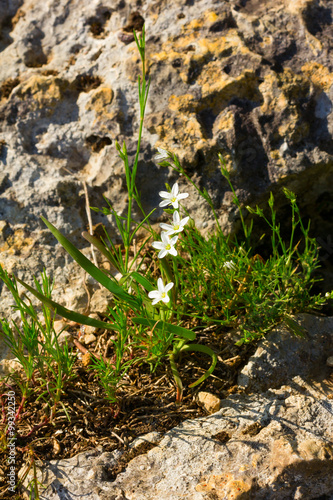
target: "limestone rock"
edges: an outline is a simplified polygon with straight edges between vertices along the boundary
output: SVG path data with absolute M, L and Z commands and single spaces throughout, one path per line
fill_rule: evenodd
M 200 391 L 197 396 L 197 398 L 198 404 L 204 407 L 208 414 L 210 414 L 214 413 L 218 411 L 220 407 L 220 399 L 214 395 L 203 391 Z
M 41 497 L 50 500 L 76 492 L 94 499 L 118 498 L 126 500 L 152 500 L 160 497 L 166 500 L 202 500 L 212 497 L 225 500 L 233 495 L 237 498 L 252 498 L 278 500 L 293 498 L 317 498 L 322 495 L 329 495 L 333 488 L 333 448 L 332 443 L 333 421 L 330 413 L 333 409 L 332 401 L 307 387 L 306 394 L 299 394 L 294 389 L 290 389 L 287 397 L 285 388 L 254 396 L 234 395 L 223 401 L 221 410 L 213 415 L 193 421 L 187 421 L 167 433 L 159 444 L 147 453 L 134 458 L 116 480 L 110 482 L 107 478 L 107 472 L 115 463 L 114 453 L 84 453 L 70 460 L 54 461 L 44 467 L 39 476 L 48 487 Z
M 82 342 L 86 345 L 92 344 L 92 343 L 96 341 L 96 336 L 92 334 L 86 334 L 82 340 Z
M 135 8 L 127 0 L 106 5 L 99 1 L 73 0 L 70 10 L 65 1 L 51 0 L 42 8 L 33 0 L 0 1 L 0 114 L 1 130 L 0 155 L 0 239 L 1 263 L 27 282 L 45 266 L 56 279 L 56 288 L 62 279 L 61 290 L 55 290 L 55 300 L 65 298 L 66 305 L 84 313 L 88 298 L 77 278 L 78 270 L 41 222 L 40 215 L 44 216 L 81 248 L 88 247 L 80 235 L 87 225 L 83 180 L 87 183 L 91 205 L 102 207 L 104 194 L 121 215 L 126 208 L 125 177 L 123 165 L 116 152 L 115 143 L 126 139 L 131 162 L 136 152 L 135 138 L 138 124 L 137 85 L 139 59 L 129 27 L 147 25 L 147 71 L 152 80 L 137 180 L 146 213 L 159 204 L 158 191 L 176 179 L 173 172 L 156 166 L 152 159 L 157 146 L 166 147 L 179 155 L 187 172 L 211 194 L 223 231 L 233 231 L 239 229 L 239 215 L 233 204 L 230 190 L 218 167 L 217 152 L 223 153 L 241 203 L 262 205 L 271 189 L 283 214 L 287 203 L 280 188 L 284 185 L 297 193 L 304 217 L 311 217 L 313 234 L 323 246 L 326 264 L 333 253 L 328 237 L 333 231 L 332 221 L 328 215 L 332 208 L 332 184 L 333 77 L 330 53 L 332 5 L 322 0 L 259 2 L 255 0 L 221 2 L 202 0 L 188 3 L 148 0 Z M 180 180 L 190 195 L 186 206 L 200 228 L 211 229 L 215 223 L 211 211 L 191 186 Z M 114 241 L 120 242 L 115 222 L 93 212 L 93 224 L 105 223 Z M 10 298 L 1 290 L 1 311 L 9 312 Z M 156 223 L 161 215 L 161 209 L 152 214 L 152 223 Z
M 94 313 L 98 313 L 102 315 L 104 314 L 108 314 L 109 310 L 109 306 L 111 306 L 112 301 L 113 297 L 111 293 L 107 290 L 103 288 L 99 288 L 101 289 L 96 290 L 91 299 L 90 304 L 90 310 Z
M 284 326 L 280 326 L 269 333 L 265 339 L 259 342 L 257 350 L 243 369 L 238 378 L 238 384 L 250 392 L 266 391 L 270 388 L 277 388 L 295 376 L 300 376 L 304 378 L 320 374 L 326 367 L 327 353 L 333 352 L 333 323 L 332 318 L 321 317 L 317 318 L 306 314 L 300 314 L 297 323 L 306 330 L 306 337 L 302 338 L 296 337 Z

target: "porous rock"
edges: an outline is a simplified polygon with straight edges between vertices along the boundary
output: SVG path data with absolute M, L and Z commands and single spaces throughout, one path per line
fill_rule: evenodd
M 266 338 L 261 341 L 256 351 L 242 371 L 238 377 L 238 385 L 244 388 L 249 392 L 256 392 L 265 391 L 271 388 L 277 388 L 295 376 L 300 376 L 304 378 L 318 376 L 326 369 L 327 354 L 333 353 L 333 322 L 331 317 L 316 317 L 306 314 L 298 315 L 298 324 L 304 331 L 304 337 L 295 337 L 285 325 L 278 327 L 268 334 Z
M 243 499 L 275 500 L 332 498 L 333 486 L 333 382 L 331 369 L 324 364 L 317 370 L 303 370 L 302 375 L 292 375 L 286 371 L 274 388 L 268 387 L 262 393 L 259 386 L 253 385 L 251 394 L 234 394 L 221 401 L 220 411 L 200 419 L 188 420 L 153 441 L 155 447 L 130 461 L 123 472 L 114 477 L 114 469 L 121 452 L 105 453 L 101 450 L 83 453 L 72 459 L 46 462 L 38 473 L 38 477 L 47 488 L 41 495 L 42 500 L 64 499 L 73 494 L 80 494 L 81 498 L 125 500 L 174 500 Z M 320 331 L 324 330 L 333 338 L 333 318 L 317 318 L 301 314 L 296 320 L 301 324 L 306 325 L 310 339 L 318 340 L 317 362 L 327 351 L 327 345 L 321 343 Z M 274 362 L 283 366 L 289 356 L 283 347 L 286 340 L 283 328 L 277 328 L 276 349 L 271 355 L 272 369 L 274 374 Z M 250 361 L 252 368 L 270 377 L 270 363 L 262 364 L 260 359 L 255 357 Z M 308 342 L 302 352 L 309 357 L 313 346 Z M 267 350 L 267 346 L 263 340 L 258 349 Z
M 282 211 L 282 226 L 288 218 L 285 199 L 280 188 L 284 186 L 296 191 L 304 217 L 311 216 L 313 234 L 323 248 L 322 259 L 327 264 L 333 253 L 329 236 L 333 231 L 330 215 L 332 208 L 332 107 L 333 77 L 330 53 L 332 4 L 321 0 L 260 2 L 256 0 L 220 2 L 213 0 L 184 1 L 148 0 L 134 8 L 131 2 L 102 3 L 98 0 L 73 0 L 70 9 L 64 0 L 51 0 L 42 6 L 34 0 L 0 1 L 0 113 L 1 133 L 0 152 L 1 174 L 0 178 L 1 264 L 27 282 L 44 267 L 57 279 L 53 298 L 84 312 L 89 298 L 77 279 L 78 271 L 39 218 L 43 215 L 81 248 L 88 247 L 80 233 L 87 228 L 83 182 L 87 184 L 91 206 L 102 206 L 104 194 L 122 216 L 126 208 L 125 177 L 123 166 L 114 144 L 126 140 L 131 162 L 135 154 L 138 122 L 137 83 L 139 56 L 131 33 L 145 22 L 147 37 L 147 71 L 152 80 L 137 178 L 138 189 L 146 212 L 159 205 L 158 193 L 166 181 L 171 183 L 177 180 L 173 172 L 156 166 L 152 159 L 157 146 L 165 147 L 178 154 L 188 174 L 211 194 L 222 229 L 226 231 L 238 230 L 240 219 L 229 188 L 218 167 L 217 152 L 223 154 L 238 196 L 243 204 L 262 204 L 270 191 L 274 191 L 277 205 Z M 215 221 L 210 210 L 191 185 L 181 179 L 179 185 L 190 193 L 186 206 L 199 228 L 211 229 Z M 114 220 L 93 212 L 93 224 L 106 223 L 113 241 L 119 241 Z M 1 311 L 9 312 L 10 296 L 1 289 Z M 66 297 L 62 286 L 65 279 L 72 297 Z M 162 214 L 158 209 L 151 217 L 154 224 Z

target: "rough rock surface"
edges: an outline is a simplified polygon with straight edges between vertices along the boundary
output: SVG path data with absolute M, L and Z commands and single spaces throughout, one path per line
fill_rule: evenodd
M 309 315 L 300 315 L 297 320 L 308 331 L 309 339 L 300 349 L 305 358 L 313 357 L 313 364 L 305 363 L 300 375 L 296 373 L 301 360 L 296 360 L 294 373 L 284 370 L 274 388 L 266 386 L 266 391 L 261 393 L 262 385 L 254 383 L 259 372 L 262 379 L 272 380 L 276 373 L 275 366 L 286 366 L 295 355 L 295 351 L 288 352 L 286 348 L 285 329 L 279 327 L 272 335 L 276 349 L 272 351 L 265 341 L 261 342 L 255 355 L 243 371 L 252 383 L 250 394 L 235 394 L 222 401 L 220 410 L 213 415 L 194 420 L 187 420 L 164 436 L 148 435 L 132 445 L 139 445 L 145 440 L 156 445 L 148 453 L 144 452 L 129 462 L 125 470 L 115 478 L 113 470 L 121 455 L 119 451 L 104 454 L 102 449 L 81 454 L 71 459 L 44 463 L 38 477 L 47 488 L 40 496 L 44 500 L 66 499 L 79 494 L 81 499 L 102 500 L 196 500 L 246 500 L 333 499 L 333 370 L 321 361 L 333 353 L 333 318 L 316 318 Z M 328 344 L 321 341 L 321 332 L 325 332 Z M 313 353 L 313 344 L 317 339 L 317 350 Z M 263 363 L 265 357 L 270 359 L 270 363 Z
M 113 144 L 126 138 L 130 156 L 134 155 L 138 121 L 137 87 L 138 56 L 131 32 L 146 23 L 148 60 L 147 69 L 152 81 L 138 175 L 138 185 L 147 211 L 157 205 L 159 192 L 165 181 L 174 182 L 173 173 L 154 165 L 152 158 L 156 146 L 166 147 L 178 153 L 190 175 L 208 189 L 215 203 L 222 227 L 227 231 L 237 228 L 239 220 L 230 191 L 217 166 L 217 152 L 223 152 L 240 200 L 245 203 L 262 203 L 271 189 L 276 192 L 278 206 L 287 204 L 281 197 L 281 185 L 297 191 L 304 215 L 311 215 L 314 236 L 321 238 L 331 258 L 332 210 L 332 106 L 333 78 L 330 48 L 332 29 L 332 3 L 322 0 L 273 1 L 239 0 L 220 1 L 212 0 L 182 1 L 151 0 L 141 3 L 105 0 L 47 0 L 0 0 L 0 240 L 1 264 L 27 281 L 45 265 L 56 279 L 55 297 L 70 306 L 70 300 L 84 310 L 88 297 L 81 283 L 85 278 L 69 261 L 38 217 L 43 215 L 81 246 L 86 246 L 80 236 L 87 223 L 82 182 L 87 182 L 91 206 L 102 206 L 102 194 L 108 197 L 120 213 L 125 209 L 124 171 Z M 212 214 L 192 189 L 187 187 L 191 194 L 187 205 L 199 228 L 213 226 Z M 115 222 L 93 213 L 93 223 L 106 222 L 115 237 Z M 1 310 L 8 310 L 9 302 L 2 292 Z M 152 219 L 156 221 L 162 212 L 157 210 Z

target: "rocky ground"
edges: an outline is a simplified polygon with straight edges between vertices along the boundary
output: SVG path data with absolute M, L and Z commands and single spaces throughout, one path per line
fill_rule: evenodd
M 300 314 L 297 321 L 307 332 L 307 339 L 292 338 L 286 328 L 278 327 L 264 340 L 260 342 L 256 351 L 239 375 L 238 384 L 245 392 L 221 400 L 217 408 L 209 408 L 212 415 L 198 419 L 185 421 L 165 434 L 154 432 L 135 440 L 131 445 L 132 455 L 121 450 L 106 453 L 102 446 L 69 459 L 41 463 L 38 477 L 46 487 L 41 500 L 64 500 L 75 494 L 84 499 L 101 500 L 154 500 L 159 497 L 168 500 L 224 500 L 235 499 L 242 500 L 333 499 L 333 359 L 327 356 L 333 354 L 333 319 Z M 119 468 L 122 459 L 127 466 Z
M 85 207 L 84 182 L 88 189 L 90 205 L 102 207 L 105 195 L 121 214 L 126 208 L 124 168 L 116 153 L 115 142 L 126 141 L 131 159 L 135 155 L 138 126 L 137 79 L 140 64 L 131 29 L 147 26 L 147 73 L 152 79 L 138 173 L 138 186 L 146 212 L 158 205 L 158 191 L 177 178 L 171 171 L 158 167 L 152 159 L 158 146 L 177 152 L 188 174 L 211 194 L 221 225 L 226 232 L 239 231 L 240 219 L 229 188 L 218 167 L 217 153 L 222 152 L 241 203 L 262 206 L 273 191 L 283 227 L 290 217 L 282 191 L 283 185 L 296 192 L 304 219 L 312 218 L 312 235 L 320 243 L 325 292 L 331 288 L 333 246 L 332 199 L 333 64 L 331 55 L 333 3 L 328 0 L 265 1 L 249 0 L 177 0 L 171 4 L 165 0 L 131 2 L 107 0 L 0 0 L 0 264 L 27 282 L 45 266 L 55 279 L 54 299 L 80 312 L 86 311 L 90 296 L 90 313 L 103 312 L 108 299 L 68 257 L 39 219 L 41 214 L 61 230 L 90 257 L 90 249 L 80 235 L 88 223 Z M 164 435 L 150 437 L 156 447 L 136 459 L 110 483 L 106 469 L 121 456 L 97 450 L 58 467 L 49 464 L 45 484 L 52 483 L 45 498 L 68 497 L 74 474 L 84 495 L 96 488 L 89 498 L 154 499 L 275 498 L 333 498 L 332 471 L 332 435 L 331 378 L 323 356 L 319 360 L 324 373 L 317 372 L 312 362 L 317 347 L 332 356 L 331 345 L 321 336 L 332 333 L 331 319 L 307 319 L 320 335 L 303 353 L 296 373 L 280 368 L 280 357 L 289 353 L 264 345 L 256 356 L 267 360 L 264 369 L 257 359 L 246 366 L 239 380 L 250 394 L 230 396 L 221 402 L 221 410 L 213 416 L 185 423 Z M 179 180 L 190 194 L 188 208 L 198 227 L 206 231 L 213 228 L 212 213 L 184 178 Z M 115 241 L 119 241 L 114 221 L 93 212 L 93 224 L 105 223 Z M 11 315 L 11 298 L 0 283 L 1 313 Z M 9 349 L 0 344 L 1 370 L 8 370 Z M 151 218 L 157 224 L 163 211 L 157 210 Z M 296 357 L 300 345 L 289 349 Z M 260 236 L 263 229 L 259 226 L 253 236 Z M 84 459 L 82 470 L 76 465 Z M 293 364 L 291 357 L 283 366 Z

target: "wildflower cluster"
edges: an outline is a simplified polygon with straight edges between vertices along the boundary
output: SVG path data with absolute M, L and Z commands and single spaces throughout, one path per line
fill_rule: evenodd
M 154 241 L 152 244 L 153 248 L 159 249 L 158 258 L 162 259 L 169 254 L 173 256 L 177 256 L 177 251 L 175 247 L 177 242 L 179 233 L 182 232 L 189 219 L 188 215 L 181 220 L 179 212 L 179 201 L 189 197 L 188 193 L 179 193 L 179 187 L 177 181 L 173 186 L 170 192 L 164 191 L 160 191 L 159 194 L 164 199 L 160 202 L 159 207 L 165 207 L 171 205 L 174 209 L 173 216 L 171 224 L 161 223 L 160 226 L 162 230 L 161 237 L 161 241 Z M 151 291 L 148 295 L 153 300 L 152 304 L 154 305 L 160 301 L 167 303 L 171 300 L 167 294 L 167 293 L 174 285 L 173 281 L 164 286 L 162 278 L 158 278 L 158 290 Z M 168 152 L 160 148 L 158 148 L 159 153 L 155 157 L 155 159 L 161 161 L 168 157 Z

